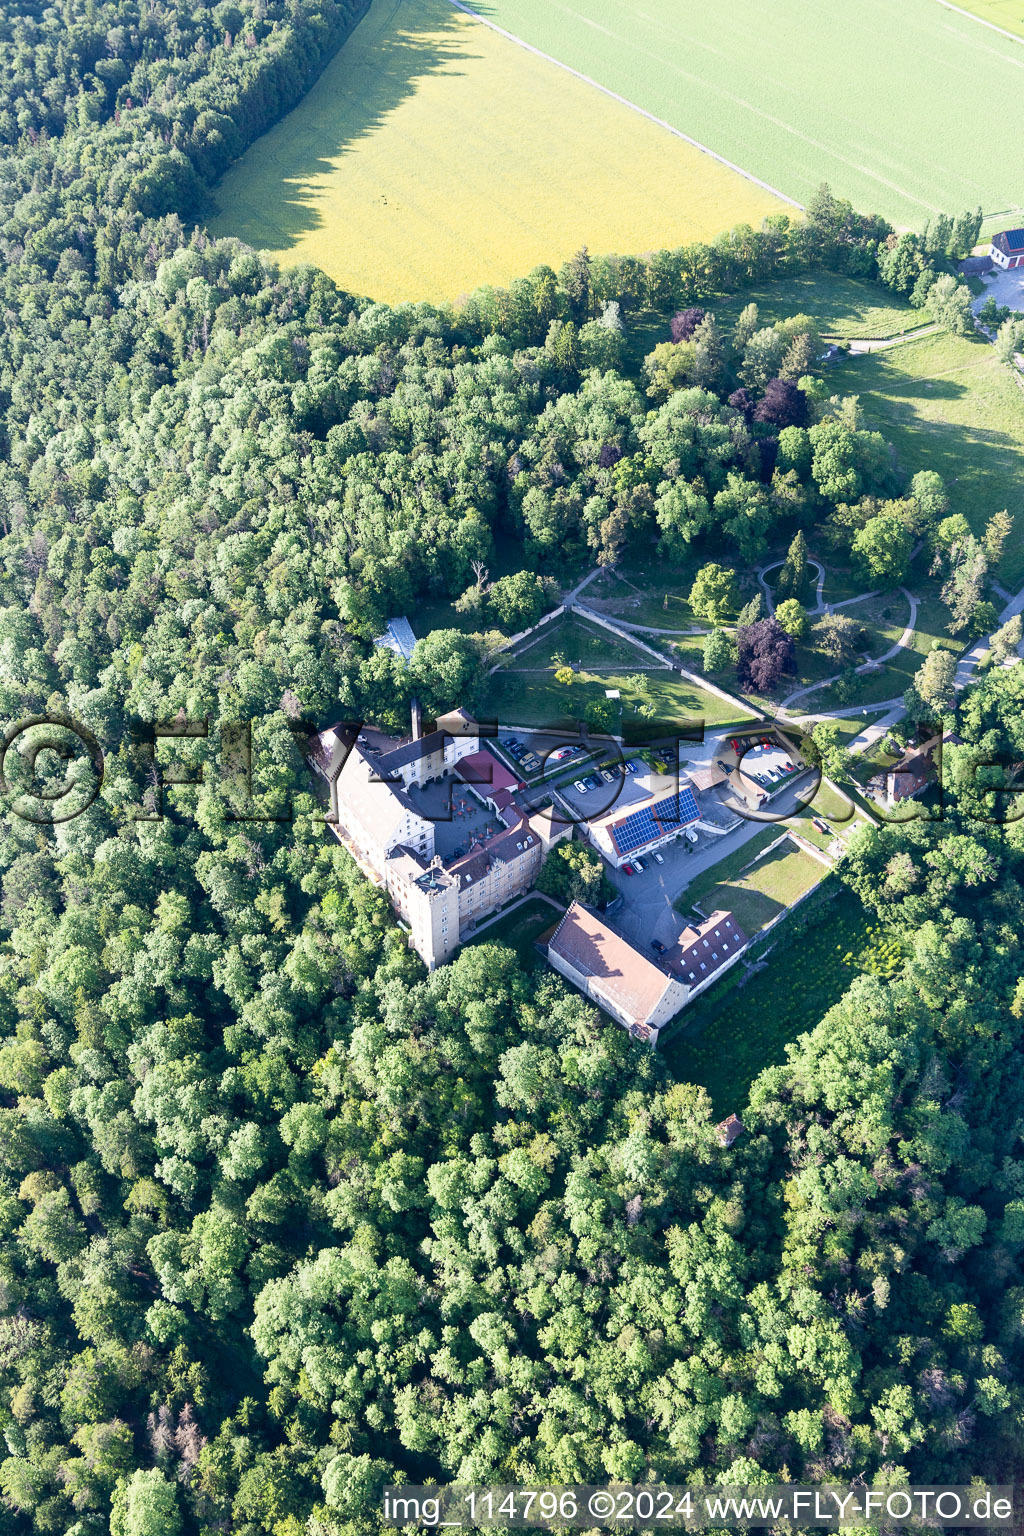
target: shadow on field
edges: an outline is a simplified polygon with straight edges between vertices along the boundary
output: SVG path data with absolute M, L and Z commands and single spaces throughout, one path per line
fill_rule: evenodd
M 228 169 L 213 192 L 219 218 L 230 217 L 233 234 L 259 247 L 281 248 L 322 226 L 323 221 L 308 190 L 312 181 L 335 170 L 337 161 L 363 137 L 381 127 L 392 112 L 430 75 L 451 71 L 467 58 L 465 16 L 442 0 L 374 0 L 305 98 Z
M 866 428 L 879 431 L 894 447 L 900 468 L 909 476 L 921 468 L 936 471 L 944 480 L 955 510 L 964 513 L 978 534 L 993 509 L 1012 504 L 1021 473 L 1023 434 L 982 423 L 990 407 L 988 381 L 979 389 L 970 363 L 959 378 L 941 374 L 932 378 L 912 372 L 901 359 L 901 348 L 853 357 L 838 366 L 833 375 L 838 392 L 859 395 Z M 978 362 L 986 362 L 992 356 L 989 344 L 979 337 L 958 340 L 956 345 L 976 351 Z M 1017 566 L 1004 562 L 1001 579 L 1017 582 Z M 951 410 L 947 420 L 942 409 L 929 411 L 929 404 L 941 405 L 948 402 Z M 1008 424 L 1014 419 L 1004 411 L 997 419 Z M 956 419 L 970 413 L 974 420 Z

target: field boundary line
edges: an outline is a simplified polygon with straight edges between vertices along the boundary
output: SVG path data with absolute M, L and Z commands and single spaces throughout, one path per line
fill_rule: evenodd
M 501 27 L 475 10 L 463 0 L 448 0 L 451 5 L 526 51 L 562 70 L 673 135 L 782 201 L 803 212 L 806 206 L 710 148 L 696 139 L 589 76 L 529 43 L 517 35 Z
M 1024 38 L 1020 34 L 1014 33 L 980 16 L 976 13 L 964 9 L 948 0 L 938 0 L 939 4 L 946 8 L 967 19 L 990 29 L 1020 45 L 1024 45 Z

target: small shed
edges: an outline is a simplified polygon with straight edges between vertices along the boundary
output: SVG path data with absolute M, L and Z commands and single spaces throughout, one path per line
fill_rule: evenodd
M 745 1128 L 737 1115 L 731 1114 L 727 1119 L 719 1123 L 716 1128 L 717 1135 L 720 1145 L 726 1148 L 731 1147 Z

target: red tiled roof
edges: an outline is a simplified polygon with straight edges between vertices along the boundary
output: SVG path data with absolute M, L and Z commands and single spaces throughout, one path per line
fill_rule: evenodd
M 677 943 L 665 957 L 666 962 L 675 973 L 692 986 L 699 985 L 730 961 L 747 942 L 747 936 L 728 911 L 716 911 L 698 927 L 689 925 L 680 933 Z
M 725 1120 L 719 1123 L 716 1128 L 720 1144 L 725 1147 L 731 1146 L 745 1128 L 738 1116 L 732 1114 Z
M 607 999 L 634 1024 L 644 1025 L 665 993 L 671 978 L 604 923 L 595 913 L 575 901 L 567 911 L 549 943 L 549 951 L 558 955 L 580 974 L 590 979 L 596 1000 Z
M 463 757 L 457 766 L 457 771 L 463 781 L 495 791 L 519 787 L 521 781 L 514 775 L 489 752 L 485 749 Z

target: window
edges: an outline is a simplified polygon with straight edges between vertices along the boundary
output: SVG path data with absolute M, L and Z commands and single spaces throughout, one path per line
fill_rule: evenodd
M 717 961 L 719 957 L 717 951 L 712 951 L 712 959 Z
M 709 942 L 707 939 L 703 940 L 703 944 L 705 948 L 709 948 Z
M 700 964 L 700 969 L 702 972 L 706 970 L 706 966 L 702 961 Z
M 721 936 L 721 930 L 716 928 L 715 933 L 715 937 L 718 938 Z

